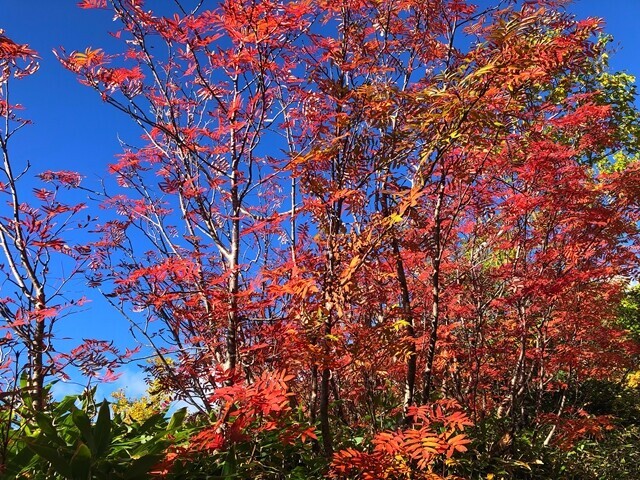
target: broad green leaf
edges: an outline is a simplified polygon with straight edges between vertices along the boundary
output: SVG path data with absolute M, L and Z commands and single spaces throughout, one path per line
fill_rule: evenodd
M 162 456 L 158 455 L 145 455 L 133 461 L 124 474 L 126 479 L 130 480 L 134 480 L 138 479 L 143 480 L 149 478 L 148 472 L 159 462 Z
M 93 434 L 95 445 L 95 449 L 94 451 L 96 456 L 101 456 L 107 449 L 111 440 L 111 422 L 109 404 L 105 399 L 100 407 L 95 425 L 93 430 Z
M 139 430 L 140 433 L 143 433 L 154 429 L 152 428 L 157 427 L 158 423 L 164 420 L 164 413 L 158 413 L 153 415 L 146 420 L 142 425 Z
M 65 413 L 72 411 L 78 398 L 75 394 L 71 396 L 67 396 L 62 399 L 55 407 L 54 411 L 56 417 Z
M 85 443 L 87 444 L 92 451 L 95 451 L 95 444 L 92 431 L 91 421 L 87 414 L 83 410 L 75 409 L 72 413 L 72 418 L 73 422 L 79 430 Z
M 20 376 L 19 382 L 20 388 L 25 391 L 28 387 L 28 381 L 29 379 L 27 371 L 25 369 Z
M 166 429 L 168 432 L 172 432 L 178 428 L 182 425 L 187 413 L 186 406 L 177 410 L 172 416 Z
M 92 458 L 90 449 L 85 443 L 80 442 L 74 454 L 71 459 L 70 466 L 73 480 L 87 480 L 90 478 L 91 468 L 91 462 Z
M 35 419 L 38 426 L 42 432 L 48 439 L 61 443 L 61 439 L 60 439 L 56 430 L 50 418 L 46 414 L 39 412 L 35 412 Z
M 16 476 L 27 467 L 28 467 L 36 453 L 32 449 L 25 445 L 17 454 L 10 457 L 5 469 L 3 473 L 7 478 L 11 478 Z
M 21 374 L 19 383 L 22 394 L 22 399 L 24 404 L 27 408 L 31 408 L 33 404 L 32 396 L 29 392 L 29 379 L 28 375 L 26 371 Z
M 223 469 L 222 473 L 224 478 L 235 477 L 237 473 L 237 461 L 236 457 L 235 446 L 232 446 L 227 454 L 223 465 Z
M 52 467 L 56 472 L 64 477 L 69 478 L 71 477 L 71 471 L 69 463 L 70 458 L 65 453 L 63 449 L 57 449 L 50 446 L 38 443 L 37 441 L 27 440 L 26 442 L 28 446 L 34 453 L 50 463 Z

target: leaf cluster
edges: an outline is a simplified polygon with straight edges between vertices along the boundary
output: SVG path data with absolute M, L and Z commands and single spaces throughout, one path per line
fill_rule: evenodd
M 58 402 L 53 402 L 46 411 L 32 411 L 27 405 L 19 413 L 18 427 L 9 446 L 9 454 L 3 472 L 3 478 L 10 479 L 26 478 L 48 480 L 128 479 L 132 480 L 149 478 L 150 473 L 163 458 L 167 449 L 181 438 L 181 427 L 186 415 L 186 409 L 179 410 L 167 421 L 165 412 L 157 413 L 143 422 L 125 422 L 120 414 L 112 415 L 109 403 L 105 400 L 97 406 L 95 402 L 95 388 L 79 396 L 68 396 Z

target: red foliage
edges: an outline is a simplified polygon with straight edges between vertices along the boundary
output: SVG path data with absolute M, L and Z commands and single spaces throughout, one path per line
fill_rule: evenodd
M 411 427 L 395 431 L 387 431 L 376 433 L 371 441 L 373 449 L 370 453 L 350 448 L 342 450 L 334 455 L 331 473 L 331 478 L 352 478 L 356 477 L 365 479 L 390 479 L 406 477 L 432 479 L 443 478 L 433 473 L 433 466 L 436 460 L 451 457 L 456 452 L 465 452 L 471 440 L 463 433 L 464 427 L 473 425 L 465 414 L 458 410 L 459 406 L 453 401 L 439 401 L 432 406 L 410 407 L 409 414 L 413 421 Z
M 218 388 L 212 398 L 213 402 L 220 406 L 218 421 L 199 430 L 190 440 L 190 444 L 169 455 L 162 467 L 170 470 L 172 461 L 179 460 L 183 461 L 194 455 L 209 454 L 229 449 L 232 445 L 245 442 L 249 443 L 258 442 L 264 432 L 276 431 L 281 442 L 287 444 L 299 441 L 318 440 L 313 427 L 298 424 L 292 414 L 293 410 L 294 395 L 286 384 L 295 378 L 283 372 L 266 372 L 249 385 L 243 382 Z
M 24 107 L 9 102 L 9 86 L 15 81 L 33 73 L 38 69 L 37 54 L 26 45 L 15 43 L 0 32 L 0 150 L 2 156 L 0 171 L 0 191 L 3 197 L 3 207 L 0 219 L 1 270 L 3 275 L 0 300 L 0 328 L 5 336 L 0 345 L 0 356 L 3 360 L 0 369 L 0 389 L 5 397 L 13 399 L 6 404 L 13 408 L 19 396 L 18 378 L 24 373 L 36 408 L 42 408 L 46 399 L 45 384 L 52 375 L 65 375 L 57 362 L 53 334 L 55 324 L 71 308 L 82 304 L 84 299 L 72 300 L 66 290 L 68 282 L 81 272 L 87 259 L 90 248 L 71 236 L 71 232 L 86 228 L 92 218 L 78 221 L 77 214 L 86 207 L 81 203 L 64 203 L 58 187 L 73 188 L 79 187 L 81 175 L 69 171 L 45 172 L 37 176 L 52 186 L 33 189 L 33 199 L 22 186 L 30 165 L 21 165 L 12 158 L 12 137 L 31 122 L 18 114 Z M 8 438 L 12 426 L 9 421 L 2 438 Z M 64 275 L 55 266 L 58 262 L 65 265 Z
M 464 450 L 466 417 L 450 414 L 438 420 L 444 430 L 432 430 L 433 419 L 416 407 L 442 396 L 455 399 L 476 423 L 491 415 L 510 419 L 512 429 L 527 421 L 541 429 L 543 414 L 558 410 L 564 393 L 587 378 L 613 378 L 637 348 L 614 322 L 614 309 L 627 280 L 637 274 L 638 168 L 634 160 L 622 171 L 610 168 L 610 156 L 632 152 L 616 99 L 608 98 L 599 76 L 606 47 L 594 37 L 601 27 L 597 20 L 578 21 L 553 7 L 553 1 L 506 2 L 503 8 L 482 10 L 464 1 L 391 2 L 225 1 L 207 11 L 195 1 L 192 9 L 154 12 L 135 0 L 109 1 L 119 25 L 120 52 L 107 56 L 100 48 L 60 55 L 62 63 L 105 101 L 141 126 L 142 146 L 128 149 L 111 168 L 120 188 L 104 205 L 119 216 L 100 226 L 92 263 L 95 283 L 112 287 L 111 296 L 133 309 L 132 328 L 169 361 L 154 371 L 163 384 L 207 414 L 220 411 L 210 428 L 194 439 L 193 448 L 218 449 L 245 436 L 283 427 L 292 401 L 319 430 L 319 441 L 327 458 L 335 451 L 334 433 L 344 426 L 365 432 L 371 443 L 369 451 L 340 450 L 333 465 L 337 476 L 355 464 L 374 477 L 405 468 L 428 472 L 433 460 Z M 410 427 L 378 433 L 379 425 L 396 421 Z M 103 7 L 104 2 L 82 2 L 82 7 Z M 282 371 L 292 374 L 286 386 Z

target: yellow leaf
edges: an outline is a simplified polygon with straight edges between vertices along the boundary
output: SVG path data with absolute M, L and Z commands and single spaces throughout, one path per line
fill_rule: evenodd
M 403 319 L 398 319 L 400 320 L 395 321 L 392 326 L 397 331 L 408 326 L 409 324 L 409 322 Z
M 402 222 L 403 218 L 399 213 L 394 213 L 388 217 L 389 224 L 392 225 Z

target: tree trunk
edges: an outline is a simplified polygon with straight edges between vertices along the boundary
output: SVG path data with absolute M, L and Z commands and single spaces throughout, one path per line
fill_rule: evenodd
M 333 450 L 332 437 L 329 418 L 329 408 L 330 388 L 331 370 L 327 367 L 322 368 L 320 391 L 320 426 L 322 437 L 322 442 L 325 456 L 329 458 L 333 456 Z
M 433 380 L 433 364 L 437 343 L 438 336 L 437 331 L 439 323 L 440 311 L 440 268 L 442 251 L 441 238 L 442 225 L 441 212 L 443 205 L 444 196 L 445 178 L 443 177 L 440 181 L 438 188 L 438 195 L 434 211 L 434 225 L 432 241 L 433 243 L 433 271 L 431 277 L 432 304 L 431 319 L 431 328 L 428 347 L 426 357 L 426 362 L 423 380 L 422 402 L 425 403 L 429 401 Z

